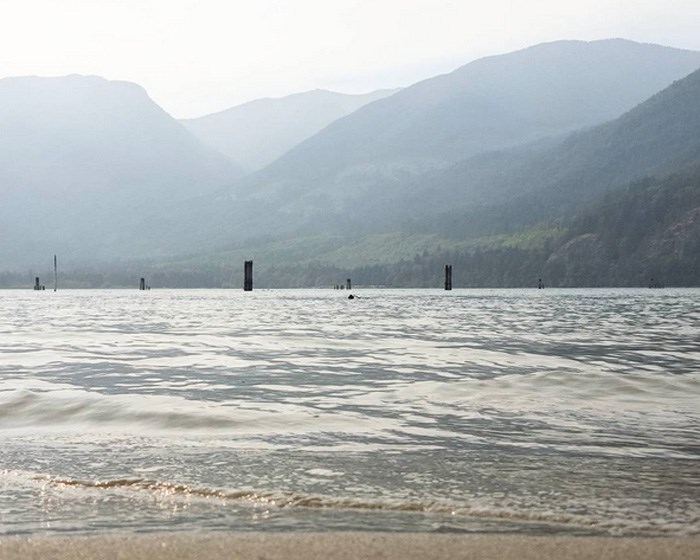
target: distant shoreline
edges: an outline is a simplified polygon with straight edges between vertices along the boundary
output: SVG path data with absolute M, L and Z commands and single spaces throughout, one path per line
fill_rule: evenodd
M 283 291 L 304 291 L 319 290 L 333 292 L 345 293 L 368 291 L 408 291 L 412 290 L 423 291 L 446 291 L 441 287 L 403 287 L 381 286 L 356 286 L 349 290 L 345 289 L 335 289 L 331 286 L 317 286 L 313 287 L 256 287 L 251 291 L 258 292 Z M 682 290 L 695 290 L 700 289 L 700 285 L 676 286 L 612 286 L 547 286 L 540 291 L 591 290 L 642 290 L 647 291 Z M 200 287 L 149 287 L 148 291 L 179 291 L 204 290 L 209 291 L 244 292 L 243 287 L 212 287 L 202 286 Z M 538 291 L 538 286 L 515 286 L 501 287 L 497 286 L 467 287 L 454 287 L 451 291 L 488 291 L 505 290 Z M 57 292 L 74 291 L 129 291 L 140 292 L 138 285 L 134 286 L 92 287 L 67 287 L 59 288 Z M 34 292 L 33 287 L 21 286 L 0 286 L 0 291 Z M 43 292 L 54 292 L 53 287 L 47 287 Z

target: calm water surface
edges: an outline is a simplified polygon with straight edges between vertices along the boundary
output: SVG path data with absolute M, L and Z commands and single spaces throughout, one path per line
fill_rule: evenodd
M 115 530 L 371 530 L 646 535 L 700 535 L 700 290 L 474 290 L 436 291 L 360 290 L 352 302 L 338 291 L 116 291 L 0 291 L 0 534 Z

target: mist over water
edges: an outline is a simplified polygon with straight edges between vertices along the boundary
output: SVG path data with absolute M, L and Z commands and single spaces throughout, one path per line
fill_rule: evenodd
M 573 534 L 700 534 L 700 290 L 361 290 L 351 302 L 343 292 L 316 290 L 262 291 L 162 291 L 118 291 L 0 292 L 0 532 L 5 534 L 71 531 L 205 529 L 266 530 L 304 529 L 549 532 Z

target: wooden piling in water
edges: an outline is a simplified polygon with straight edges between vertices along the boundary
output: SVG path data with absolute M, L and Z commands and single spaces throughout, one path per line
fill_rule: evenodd
M 349 278 L 347 278 L 346 283 L 346 288 L 347 290 L 351 290 L 352 288 L 351 279 Z
M 445 265 L 445 284 L 444 289 L 448 291 L 452 290 L 452 265 Z
M 141 279 L 140 277 L 139 290 L 146 290 L 145 278 L 142 277 Z
M 244 291 L 253 291 L 253 261 L 249 260 L 244 262 Z
M 40 278 L 36 276 L 35 280 L 35 284 L 33 288 L 36 291 L 38 291 L 42 289 L 40 282 Z

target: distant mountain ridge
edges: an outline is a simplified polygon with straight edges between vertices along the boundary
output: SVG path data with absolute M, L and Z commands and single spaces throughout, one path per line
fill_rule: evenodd
M 280 98 L 269 98 L 259 99 L 212 114 L 192 119 L 184 119 L 179 121 L 203 142 L 224 154 L 248 171 L 255 171 L 270 163 L 298 144 L 315 134 L 334 121 L 351 113 L 366 104 L 396 93 L 399 89 L 378 90 L 365 94 L 352 95 L 317 89 Z
M 5 241 L 0 246 L 0 257 L 10 254 L 29 260 L 38 251 L 90 252 L 104 240 L 122 234 L 122 228 L 132 227 L 135 219 L 154 211 L 166 201 L 183 200 L 204 194 L 239 177 L 242 171 L 225 157 L 205 146 L 150 99 L 143 88 L 133 83 L 110 81 L 99 77 L 73 75 L 56 78 L 24 77 L 0 79 L 0 199 L 0 231 Z
M 700 134 L 700 70 L 673 84 L 613 121 L 574 133 L 557 142 L 495 153 L 493 157 L 473 158 L 443 172 L 432 173 L 424 182 L 437 188 L 415 193 L 410 205 L 400 208 L 398 199 L 375 200 L 363 207 L 366 219 L 379 225 L 375 232 L 362 231 L 361 224 L 344 221 L 342 214 L 329 218 L 343 226 L 331 234 L 305 232 L 276 240 L 262 238 L 216 256 L 201 256 L 179 264 L 181 269 L 204 269 L 228 284 L 239 285 L 238 271 L 225 265 L 256 254 L 263 285 L 280 287 L 328 285 L 350 276 L 359 285 L 438 287 L 443 264 L 453 262 L 459 287 L 487 287 L 535 286 L 538 277 L 550 286 L 643 286 L 658 283 L 674 286 L 700 286 Z M 467 194 L 457 192 L 461 178 L 480 181 L 464 186 Z M 463 166 L 484 166 L 480 173 L 465 175 Z M 430 195 L 446 200 L 441 211 L 429 201 Z M 172 269 L 173 282 L 179 277 L 178 267 Z
M 14 241 L 0 245 L 0 260 L 23 263 L 48 249 L 84 259 L 140 259 L 137 268 L 174 266 L 187 271 L 187 285 L 230 285 L 239 267 L 229 270 L 228 263 L 251 257 L 293 286 L 296 278 L 311 286 L 333 270 L 365 274 L 369 282 L 394 285 L 396 277 L 427 279 L 436 262 L 454 256 L 495 273 L 474 272 L 471 286 L 497 278 L 497 285 L 510 285 L 542 268 L 552 250 L 557 263 L 567 263 L 559 277 L 570 286 L 580 277 L 575 250 L 598 247 L 592 236 L 608 241 L 615 236 L 580 229 L 582 240 L 561 238 L 573 220 L 605 194 L 648 175 L 663 176 L 699 166 L 700 92 L 700 53 L 617 40 L 591 42 L 563 41 L 475 61 L 449 75 L 436 77 L 370 103 L 331 123 L 260 171 L 242 177 L 226 157 L 206 147 L 137 90 L 110 88 L 118 102 L 81 82 L 88 94 L 41 95 L 45 107 L 33 112 L 32 93 L 0 113 L 0 129 L 24 140 L 8 146 L 0 165 L 0 237 Z M 673 197 L 673 182 L 647 192 Z M 636 191 L 618 200 L 644 208 L 632 201 Z M 263 265 L 255 255 L 273 260 Z
M 319 194 L 304 206 L 305 191 L 296 198 L 276 198 L 286 186 L 280 176 L 280 190 L 254 191 L 254 176 L 241 179 L 253 193 L 228 199 L 223 190 L 206 212 L 216 224 L 219 215 L 230 215 L 238 205 L 240 222 L 232 221 L 226 236 L 235 241 L 237 225 L 251 231 L 260 226 L 273 235 L 248 235 L 243 243 L 232 243 L 231 255 L 256 254 L 274 257 L 277 267 L 283 266 L 295 277 L 306 277 L 304 269 L 320 278 L 333 267 L 342 275 L 351 272 L 371 283 L 392 283 L 398 264 L 390 264 L 391 254 L 408 256 L 402 246 L 413 247 L 415 264 L 404 268 L 436 267 L 434 260 L 458 258 L 464 263 L 478 262 L 499 273 L 470 272 L 470 285 L 517 285 L 527 275 L 549 272 L 551 277 L 568 286 L 596 281 L 637 282 L 644 274 L 626 261 L 624 273 L 607 270 L 613 252 L 596 256 L 599 249 L 592 232 L 581 233 L 581 240 L 566 238 L 559 248 L 556 241 L 572 218 L 583 216 L 591 204 L 600 204 L 601 195 L 626 187 L 629 182 L 655 175 L 664 186 L 664 176 L 700 167 L 700 69 L 678 80 L 612 121 L 568 134 L 509 149 L 475 155 L 447 168 L 384 182 L 377 181 L 373 191 L 359 189 L 345 193 L 347 204 L 339 208 L 332 203 L 332 195 Z M 632 188 L 627 196 L 616 199 L 634 206 L 638 215 L 648 202 L 634 199 L 641 192 Z M 640 249 L 636 256 L 651 269 L 662 268 Z M 654 219 L 662 219 L 657 210 L 649 210 L 649 231 L 660 231 Z M 669 200 L 674 199 L 671 187 L 679 182 L 670 181 L 660 192 Z M 555 247 L 551 264 L 544 264 L 548 257 L 545 242 Z M 416 282 L 415 272 L 406 272 L 401 282 Z M 601 231 L 614 231 L 615 224 L 600 224 Z M 668 232 L 675 228 L 672 216 L 666 218 Z M 342 270 L 343 257 L 356 268 Z M 454 253 L 442 254 L 439 247 L 454 247 Z M 374 271 L 359 266 L 358 254 Z M 699 231 L 688 224 L 677 227 L 690 231 Z M 697 257 L 687 252 L 683 258 L 690 262 Z M 608 245 L 615 237 L 607 233 L 605 238 Z M 580 262 L 580 254 L 595 267 Z M 636 225 L 643 224 L 642 217 L 636 216 Z M 694 247 L 692 241 L 684 241 L 686 247 Z M 684 283 L 694 276 L 685 273 Z M 691 212 L 684 223 L 698 214 Z M 686 266 L 679 260 L 676 270 Z M 303 185 L 293 185 L 298 193 Z M 668 208 L 679 208 L 669 201 Z
M 432 179 L 428 174 L 481 154 L 508 149 L 602 123 L 624 113 L 662 89 L 700 67 L 700 53 L 622 40 L 589 41 L 564 41 L 542 44 L 512 53 L 477 60 L 449 74 L 422 81 L 391 96 L 369 104 L 340 119 L 260 171 L 237 181 L 219 200 L 228 196 L 233 207 L 244 208 L 247 216 L 256 205 L 266 210 L 256 221 L 242 218 L 247 235 L 271 235 L 333 227 L 340 223 L 351 223 L 356 230 L 366 224 L 376 226 L 381 205 L 389 206 L 396 216 L 423 178 Z

